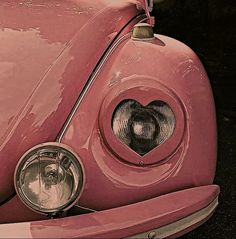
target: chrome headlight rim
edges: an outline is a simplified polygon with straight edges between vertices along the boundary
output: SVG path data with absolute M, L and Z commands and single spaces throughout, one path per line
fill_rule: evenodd
M 77 203 L 83 192 L 85 181 L 85 171 L 82 163 L 79 156 L 68 146 L 64 144 L 55 142 L 48 142 L 46 143 L 39 144 L 29 149 L 20 159 L 15 169 L 14 176 L 14 184 L 16 192 L 18 196 L 25 206 L 26 206 L 30 209 L 38 213 L 47 215 L 54 214 L 59 214 L 63 212 L 67 211 Z M 62 153 L 70 158 L 70 159 L 76 166 L 80 175 L 80 179 L 77 187 L 73 195 L 68 202 L 59 207 L 56 207 L 52 209 L 43 209 L 39 207 L 32 203 L 21 189 L 20 180 L 20 172 L 23 168 L 28 159 L 38 152 L 43 153 L 50 152 L 57 152 L 55 151 Z

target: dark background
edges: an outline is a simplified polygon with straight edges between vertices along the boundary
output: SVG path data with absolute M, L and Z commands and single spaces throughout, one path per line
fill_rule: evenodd
M 190 233 L 180 238 L 183 239 L 209 239 L 213 238 L 226 239 L 236 238 L 235 218 L 236 210 L 235 199 L 236 163 L 236 59 L 236 0 L 157 0 L 155 5 L 154 12 L 156 19 L 156 23 L 155 32 L 173 37 L 185 43 L 195 51 L 203 63 L 208 73 L 213 90 L 216 104 L 218 129 L 218 162 L 215 183 L 221 186 L 220 204 L 216 212 L 212 218 L 202 226 Z

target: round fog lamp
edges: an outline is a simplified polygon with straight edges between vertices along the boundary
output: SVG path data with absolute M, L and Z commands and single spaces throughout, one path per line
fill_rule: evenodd
M 56 213 L 67 210 L 77 201 L 82 191 L 84 180 L 84 175 L 82 166 L 77 156 L 73 153 L 64 145 L 53 143 L 48 143 L 39 145 L 29 150 L 20 160 L 16 168 L 15 175 L 15 186 L 17 194 L 26 205 L 34 210 L 44 213 Z

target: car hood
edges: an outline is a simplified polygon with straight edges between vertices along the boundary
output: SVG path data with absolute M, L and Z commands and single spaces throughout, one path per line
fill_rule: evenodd
M 3 0 L 0 4 L 0 164 L 0 203 L 7 199 L 14 191 L 13 177 L 16 164 L 25 151 L 37 144 L 49 141 L 54 141 L 63 125 L 84 85 L 104 52 L 118 33 L 130 19 L 139 13 L 133 1 L 124 1 L 102 0 L 97 1 L 89 0 L 45 1 L 41 0 L 35 1 L 11 1 Z

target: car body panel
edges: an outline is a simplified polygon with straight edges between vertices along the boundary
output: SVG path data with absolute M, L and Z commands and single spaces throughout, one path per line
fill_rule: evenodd
M 16 194 L 15 196 L 2 205 L 1 204 L 0 211 L 0 216 L 1 214 L 0 220 L 0 224 L 7 223 L 11 223 L 24 222 L 31 221 L 44 220 L 48 219 L 48 216 L 44 214 L 41 214 L 32 210 L 25 205 Z
M 133 41 L 130 35 L 126 35 L 112 52 L 87 91 L 83 96 L 62 138 L 61 142 L 71 147 L 81 157 L 87 177 L 84 190 L 79 202 L 83 206 L 98 210 L 122 206 L 128 203 L 134 203 L 186 188 L 211 184 L 214 178 L 216 163 L 216 126 L 214 102 L 207 75 L 199 59 L 189 47 L 173 39 L 158 34 L 153 41 Z M 172 147 L 171 140 L 154 149 L 143 157 L 138 154 L 136 158 L 140 161 L 140 165 L 133 165 L 129 159 L 134 153 L 115 137 L 111 129 L 111 121 L 112 113 L 123 98 L 123 91 L 126 99 L 133 98 L 145 105 L 154 100 L 158 100 L 159 94 L 155 95 L 151 93 L 150 88 L 156 90 L 161 84 L 163 92 L 168 95 L 170 90 L 175 97 L 174 111 L 180 103 L 184 118 L 178 114 L 177 123 L 183 128 L 183 135 L 178 144 Z M 127 93 L 135 87 L 139 90 L 133 95 Z M 166 156 L 166 152 L 170 154 L 166 157 L 159 158 L 161 154 Z M 95 94 L 97 100 L 92 100 Z M 149 160 L 153 160 L 150 166 Z M 207 140 L 204 139 L 207 134 Z
M 62 127 L 85 83 L 103 54 L 117 35 L 128 22 L 140 12 L 131 1 L 113 1 L 109 0 L 93 1 L 45 1 L 41 0 L 34 3 L 27 1 L 1 1 L 0 6 L 0 72 L 1 90 L 0 155 L 1 166 L 0 171 L 0 202 L 4 201 L 14 192 L 13 175 L 16 164 L 24 152 L 36 144 L 54 140 Z
M 126 237 L 137 238 L 149 238 L 148 235 L 156 228 L 161 228 L 171 223 L 176 222 L 189 216 L 209 206 L 217 197 L 219 193 L 219 187 L 215 185 L 198 187 L 176 192 L 153 199 L 122 207 L 83 215 L 58 219 L 25 223 L 13 224 L 6 224 L 0 225 L 1 236 L 4 237 L 11 235 L 12 238 L 16 237 L 29 238 L 122 238 Z M 168 231 L 163 234 L 161 231 L 157 231 L 156 238 L 165 238 L 158 235 L 168 235 Z M 211 214 L 215 208 L 215 206 L 208 212 Z M 182 229 L 181 225 L 178 225 L 177 231 Z M 139 234 L 145 232 L 142 236 L 136 236 Z
M 219 186 L 212 185 L 216 166 L 216 126 L 214 102 L 208 78 L 203 66 L 194 52 L 181 42 L 165 36 L 160 35 L 147 39 L 132 38 L 132 29 L 136 23 L 146 21 L 153 25 L 155 20 L 149 13 L 153 1 L 139 0 L 80 0 L 52 1 L 40 0 L 36 2 L 30 1 L 4 1 L 0 2 L 0 75 L 1 91 L 0 152 L 0 237 L 52 238 L 119 238 L 128 237 L 139 238 L 157 236 L 164 238 L 166 234 L 157 234 L 168 231 L 168 236 L 177 237 L 201 224 L 211 216 L 218 203 Z M 18 195 L 14 195 L 14 172 L 16 165 L 23 154 L 36 145 L 55 141 L 71 148 L 83 165 L 86 178 L 79 202 L 67 212 L 47 215 L 32 210 L 23 203 Z M 152 101 L 165 101 L 171 108 L 175 117 L 175 130 L 169 139 L 142 156 L 138 154 L 116 137 L 112 129 L 112 119 L 115 108 L 122 100 L 134 99 L 146 108 Z M 87 214 L 82 215 L 76 210 L 76 216 L 70 216 L 71 210 L 80 207 L 88 208 Z M 145 24 L 140 25 L 150 27 Z

